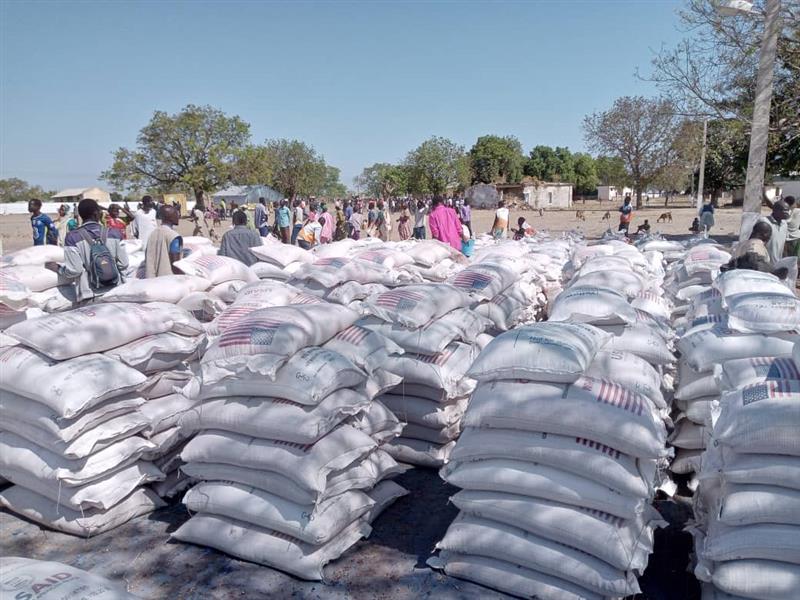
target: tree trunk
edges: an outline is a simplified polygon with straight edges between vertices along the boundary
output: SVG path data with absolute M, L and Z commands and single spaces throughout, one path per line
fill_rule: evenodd
M 200 188 L 195 188 L 194 191 L 196 207 L 204 207 L 204 190 Z
M 641 187 L 637 186 L 635 190 L 636 198 L 636 209 L 639 210 L 642 208 L 642 191 Z

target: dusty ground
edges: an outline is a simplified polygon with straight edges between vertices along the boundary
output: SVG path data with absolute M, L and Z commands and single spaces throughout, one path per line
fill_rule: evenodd
M 543 217 L 533 211 L 512 211 L 511 216 L 512 227 L 516 227 L 518 216 L 524 216 L 534 228 L 551 230 L 555 232 L 576 229 L 582 231 L 590 238 L 598 238 L 610 227 L 616 230 L 618 222 L 617 204 L 587 202 L 586 204 L 576 203 L 573 209 L 545 211 Z M 651 223 L 651 232 L 659 232 L 668 235 L 686 235 L 696 213 L 693 208 L 689 208 L 687 200 L 673 202 L 669 209 L 663 208 L 663 201 L 652 201 L 651 205 L 635 213 L 631 227 L 631 233 L 646 219 Z M 31 245 L 29 218 L 24 215 L 0 215 L 0 239 L 5 253 Z M 719 208 L 716 214 L 716 226 L 711 232 L 715 235 L 733 235 L 738 229 L 741 216 L 741 208 Z M 489 210 L 473 210 L 473 229 L 476 234 L 488 232 L 492 224 L 494 212 Z M 193 225 L 184 219 L 179 226 L 180 233 L 191 236 Z M 658 218 L 666 210 L 672 213 L 672 222 L 657 223 Z M 392 216 L 392 239 L 398 240 L 396 223 L 397 215 Z M 225 221 L 219 230 L 220 236 L 230 225 L 230 221 Z M 575 213 L 580 210 L 584 212 L 585 221 L 577 219 Z M 609 208 L 611 213 L 609 220 L 602 220 Z
M 377 519 L 371 538 L 360 542 L 326 570 L 328 584 L 301 581 L 275 570 L 234 559 L 211 549 L 169 541 L 169 535 L 189 517 L 185 508 L 177 502 L 146 517 L 139 518 L 111 532 L 86 540 L 42 529 L 5 511 L 0 511 L 0 545 L 5 556 L 24 556 L 64 562 L 126 584 L 132 593 L 148 599 L 172 598 L 184 600 L 278 599 L 309 600 L 502 600 L 510 597 L 473 584 L 445 576 L 426 567 L 424 563 L 458 511 L 447 500 L 456 490 L 441 480 L 434 470 L 414 469 L 396 480 L 410 491 Z M 636 598 L 650 600 L 699 600 L 698 584 L 685 572 L 692 539 L 680 530 L 688 515 L 686 506 L 669 501 L 657 501 L 656 506 L 674 525 L 657 533 L 655 552 L 640 583 L 644 593 Z

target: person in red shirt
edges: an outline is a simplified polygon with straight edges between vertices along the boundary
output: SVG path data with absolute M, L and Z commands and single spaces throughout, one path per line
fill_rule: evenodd
M 106 217 L 106 226 L 111 230 L 119 231 L 122 241 L 126 239 L 127 222 L 122 218 L 120 216 L 120 207 L 116 204 L 111 204 L 108 209 L 108 213 Z

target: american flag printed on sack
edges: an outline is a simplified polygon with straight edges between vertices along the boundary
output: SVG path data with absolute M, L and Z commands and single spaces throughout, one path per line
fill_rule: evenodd
M 742 390 L 742 405 L 745 406 L 765 399 L 790 397 L 800 393 L 800 386 L 795 382 L 783 380 L 777 381 L 769 381 L 764 383 L 751 386 Z
M 313 295 L 301 292 L 292 299 L 291 303 L 303 305 L 314 304 L 322 303 L 323 301 L 319 298 Z
M 363 260 L 379 264 L 383 262 L 386 257 L 389 256 L 389 252 L 384 250 L 371 250 L 358 255 L 357 257 L 359 260 Z
M 454 286 L 464 289 L 481 290 L 487 287 L 492 281 L 492 277 L 488 275 L 474 271 L 467 270 L 463 270 L 456 275 L 452 282 Z
M 256 316 L 242 320 L 234 324 L 221 335 L 219 341 L 219 347 L 222 348 L 239 345 L 267 346 L 271 345 L 276 332 L 283 324 L 283 322 L 269 317 Z
M 423 300 L 423 295 L 419 293 L 411 291 L 407 291 L 400 289 L 396 289 L 379 295 L 375 302 L 377 306 L 393 309 L 399 311 L 408 311 L 414 308 L 419 302 Z
M 218 327 L 221 330 L 225 330 L 236 322 L 252 313 L 260 308 L 255 306 L 230 306 L 224 313 L 220 315 L 217 321 Z
M 758 361 L 762 361 L 762 364 L 768 368 L 764 374 L 765 377 L 770 380 L 788 379 L 795 380 L 800 380 L 800 371 L 792 358 L 778 358 L 776 359 L 762 358 L 753 360 Z M 755 366 L 761 366 L 757 362 Z
M 574 508 L 586 514 L 593 516 L 619 528 L 624 525 L 625 520 L 621 518 L 599 510 L 591 508 L 581 507 L 575 506 Z
M 292 442 L 280 440 L 271 440 L 270 443 L 274 446 L 278 446 L 292 448 L 302 451 L 304 453 L 308 453 L 312 448 L 314 444 L 301 444 L 296 442 Z
M 316 266 L 327 266 L 337 268 L 341 268 L 349 262 L 349 259 L 343 258 L 323 258 L 318 260 L 313 264 Z
M 443 366 L 449 359 L 452 355 L 453 351 L 447 349 L 435 355 L 424 355 L 420 354 L 410 355 L 408 356 L 424 364 L 432 364 L 438 366 Z
M 632 392 L 612 383 L 602 380 L 598 380 L 600 387 L 596 396 L 597 402 L 603 403 L 620 408 L 638 416 L 642 415 L 644 411 L 644 406 L 640 398 Z
M 586 439 L 584 438 L 576 437 L 575 441 L 580 445 L 594 449 L 615 459 L 619 459 L 623 453 L 615 449 L 591 440 Z
M 335 339 L 352 344 L 352 345 L 357 346 L 369 335 L 370 331 L 361 327 L 353 325 L 338 333 L 334 338 Z

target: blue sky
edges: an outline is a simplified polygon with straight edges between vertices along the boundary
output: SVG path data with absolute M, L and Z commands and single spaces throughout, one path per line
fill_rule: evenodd
M 15 176 L 51 188 L 93 185 L 118 146 L 133 146 L 137 132 L 156 109 L 173 112 L 190 103 L 211 105 L 249 121 L 254 142 L 276 137 L 298 138 L 312 144 L 340 171 L 347 186 L 363 167 L 376 162 L 395 162 L 430 135 L 446 136 L 469 148 L 478 136 L 489 133 L 517 135 L 526 151 L 538 143 L 583 149 L 581 121 L 585 114 L 605 108 L 619 95 L 652 94 L 654 87 L 633 77 L 636 67 L 647 68 L 653 51 L 680 38 L 677 15 L 681 0 L 533 0 L 513 2 L 320 2 L 106 1 L 62 2 L 0 0 L 0 178 Z

